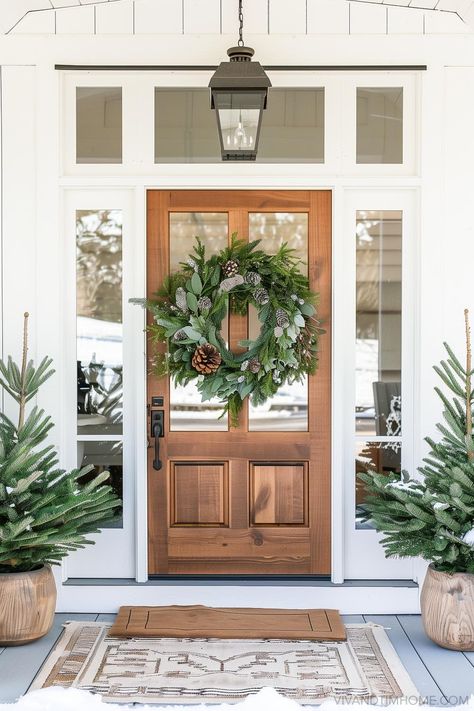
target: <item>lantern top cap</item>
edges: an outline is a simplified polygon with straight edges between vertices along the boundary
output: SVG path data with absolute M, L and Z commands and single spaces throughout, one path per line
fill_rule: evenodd
M 251 59 L 255 53 L 254 49 L 243 45 L 242 45 L 232 47 L 227 50 L 227 54 L 229 57 L 231 62 L 242 61 L 251 61 Z
M 209 83 L 209 87 L 213 90 L 229 90 L 233 91 L 256 90 L 262 90 L 271 87 L 271 83 L 268 77 L 260 63 L 256 61 L 251 61 L 254 49 L 243 46 L 233 47 L 228 50 L 229 61 L 221 63 L 212 77 Z

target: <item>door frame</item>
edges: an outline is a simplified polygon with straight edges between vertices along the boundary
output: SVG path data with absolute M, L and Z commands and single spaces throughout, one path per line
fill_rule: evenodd
M 75 233 L 75 209 L 83 207 L 124 207 L 128 216 L 124 239 L 130 257 L 124 278 L 124 306 L 131 320 L 133 336 L 126 345 L 130 369 L 129 408 L 130 476 L 127 481 L 131 488 L 129 501 L 134 515 L 129 535 L 133 555 L 130 572 L 124 569 L 123 556 L 116 557 L 115 552 L 121 548 L 120 531 L 111 529 L 97 538 L 97 544 L 70 556 L 61 567 L 61 580 L 96 577 L 134 580 L 144 584 L 148 579 L 147 545 L 146 410 L 145 316 L 142 310 L 128 303 L 128 297 L 145 297 L 146 239 L 146 193 L 148 189 L 239 189 L 242 179 L 223 170 L 230 166 L 213 166 L 215 171 L 197 181 L 184 175 L 179 179 L 149 177 L 121 185 L 64 185 L 61 191 L 62 216 L 57 246 L 48 231 L 44 236 L 45 242 L 59 251 L 64 268 L 61 281 L 64 298 L 58 317 L 65 323 L 59 350 L 53 351 L 60 375 L 63 398 L 43 399 L 42 404 L 50 410 L 59 401 L 57 437 L 63 469 L 77 467 L 75 405 L 75 374 L 70 367 L 75 361 L 75 251 L 64 237 Z M 345 578 L 413 580 L 418 574 L 418 568 L 409 560 L 385 560 L 375 532 L 355 530 L 353 511 L 349 502 L 352 497 L 353 449 L 352 443 L 353 419 L 344 376 L 352 341 L 345 319 L 352 316 L 347 271 L 348 252 L 353 246 L 353 214 L 352 196 L 358 195 L 357 206 L 402 209 L 406 211 L 409 236 L 405 257 L 407 288 L 412 294 L 413 313 L 405 314 L 404 350 L 415 381 L 405 387 L 405 417 L 409 407 L 414 427 L 404 445 L 404 467 L 411 470 L 424 454 L 420 417 L 420 398 L 413 395 L 425 391 L 420 379 L 420 362 L 427 352 L 427 346 L 420 352 L 420 334 L 416 331 L 423 297 L 421 255 L 429 248 L 419 242 L 421 204 L 420 188 L 416 185 L 375 184 L 370 181 L 363 185 L 356 179 L 340 178 L 329 181 L 309 180 L 294 173 L 292 177 L 273 176 L 264 180 L 248 175 L 244 184 L 256 189 L 288 189 L 331 190 L 333 207 L 333 238 L 332 431 L 332 583 L 341 584 Z M 120 572 L 110 575 L 109 568 L 111 557 Z M 42 349 L 51 349 L 51 342 Z M 368 563 L 377 560 L 373 567 Z
M 243 192 L 249 194 L 249 204 L 242 209 L 251 211 L 252 193 L 256 207 L 261 204 L 262 197 L 259 193 L 268 193 L 269 204 L 266 209 L 273 207 L 278 212 L 294 195 L 296 211 L 308 211 L 314 217 L 310 221 L 308 239 L 308 268 L 316 291 L 324 294 L 318 313 L 325 331 L 320 350 L 320 370 L 316 373 L 312 393 L 321 405 L 323 417 L 312 407 L 309 412 L 311 430 L 315 435 L 311 448 L 310 458 L 321 464 L 322 478 L 315 474 L 314 484 L 321 493 L 309 498 L 310 514 L 313 524 L 309 530 L 312 554 L 316 552 L 320 567 L 328 573 L 308 574 L 194 574 L 193 578 L 232 578 L 273 579 L 298 578 L 308 580 L 331 574 L 332 550 L 332 397 L 332 334 L 333 282 L 332 261 L 333 221 L 332 191 L 327 189 L 303 190 L 294 189 L 264 190 L 257 188 L 243 189 L 237 188 L 199 189 L 177 189 L 149 188 L 146 192 L 146 255 L 147 293 L 148 299 L 157 287 L 156 278 L 157 266 L 151 260 L 163 251 L 167 260 L 168 246 L 152 244 L 153 237 L 162 230 L 167 233 L 169 212 L 197 209 L 203 204 L 202 211 L 210 210 L 213 202 L 209 200 L 209 193 L 238 193 L 236 200 L 231 199 L 219 207 L 225 211 L 235 209 Z M 152 452 L 148 446 L 147 488 L 157 502 L 153 518 L 147 500 L 147 542 L 148 556 L 152 557 L 153 549 L 150 537 L 156 515 L 168 518 L 170 491 L 165 501 L 154 495 L 157 490 L 157 481 L 167 478 L 167 468 L 158 474 L 151 468 Z M 190 577 L 189 574 L 152 574 L 154 578 L 179 579 Z M 157 537 L 168 531 L 168 524 L 161 523 L 155 533 L 155 547 Z M 326 547 L 318 545 L 321 538 L 329 539 Z M 153 384 L 153 376 L 147 376 L 147 389 Z M 165 428 L 169 430 L 169 409 L 165 414 L 166 423 Z M 147 403 L 150 410 L 152 392 L 148 392 Z M 168 447 L 164 441 L 165 456 Z M 241 231 L 246 231 L 239 221 Z M 158 488 L 165 486 L 162 480 Z

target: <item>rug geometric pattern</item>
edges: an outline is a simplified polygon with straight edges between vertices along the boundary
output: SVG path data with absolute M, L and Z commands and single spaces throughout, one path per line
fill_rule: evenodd
M 108 701 L 122 702 L 195 704 L 200 703 L 237 702 L 265 687 L 272 687 L 284 696 L 305 703 L 320 703 L 327 699 L 369 700 L 375 698 L 393 699 L 419 695 L 380 625 L 347 625 L 347 642 L 157 638 L 115 638 L 107 636 L 110 624 L 71 622 L 66 625 L 65 631 L 43 666 L 31 688 L 36 689 L 51 686 L 71 686 L 101 694 Z

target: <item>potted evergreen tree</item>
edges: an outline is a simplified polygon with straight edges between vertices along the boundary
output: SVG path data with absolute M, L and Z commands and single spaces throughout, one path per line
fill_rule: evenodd
M 82 484 L 81 479 L 92 470 L 92 466 L 67 472 L 58 469 L 57 453 L 54 447 L 44 443 L 53 424 L 44 411 L 35 406 L 27 413 L 27 403 L 37 394 L 39 387 L 53 374 L 51 358 L 44 358 L 37 368 L 27 359 L 28 343 L 28 314 L 25 313 L 22 362 L 19 368 L 9 356 L 6 363 L 0 360 L 0 386 L 18 403 L 18 419 L 16 423 L 0 412 L 0 646 L 26 643 L 45 635 L 51 627 L 55 611 L 56 589 L 51 565 L 59 563 L 64 556 L 88 543 L 86 534 L 99 531 L 98 524 L 114 517 L 121 503 L 110 487 L 104 484 L 109 476 L 107 471 Z
M 420 478 L 411 478 L 405 471 L 401 475 L 370 472 L 359 473 L 367 491 L 364 518 L 385 535 L 381 542 L 387 557 L 422 557 L 430 562 L 421 595 L 421 608 L 424 627 L 427 634 L 434 642 L 446 648 L 460 650 L 474 650 L 474 470 L 473 409 L 474 393 L 472 387 L 473 376 L 469 314 L 465 309 L 466 357 L 464 366 L 445 342 L 447 358 L 434 368 L 449 392 L 450 398 L 439 388 L 435 389 L 443 404 L 443 422 L 437 426 L 441 436 L 438 442 L 426 437 L 430 451 L 419 470 Z

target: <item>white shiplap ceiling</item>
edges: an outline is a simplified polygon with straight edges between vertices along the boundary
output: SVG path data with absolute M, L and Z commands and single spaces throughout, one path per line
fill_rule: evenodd
M 467 19 L 468 14 L 474 5 L 473 0 L 347 0 L 353 2 L 359 2 L 369 4 L 375 4 L 387 6 L 395 6 L 437 11 L 454 13 L 459 15 L 463 19 Z
M 60 9 L 61 8 L 96 5 L 107 3 L 124 3 L 129 2 L 133 0 L 0 0 L 0 33 L 7 33 L 30 12 Z M 397 7 L 411 8 L 420 10 L 454 14 L 466 22 L 474 22 L 474 0 L 345 0 L 348 2 Z M 334 0 L 334 2 L 343 2 L 344 0 Z

